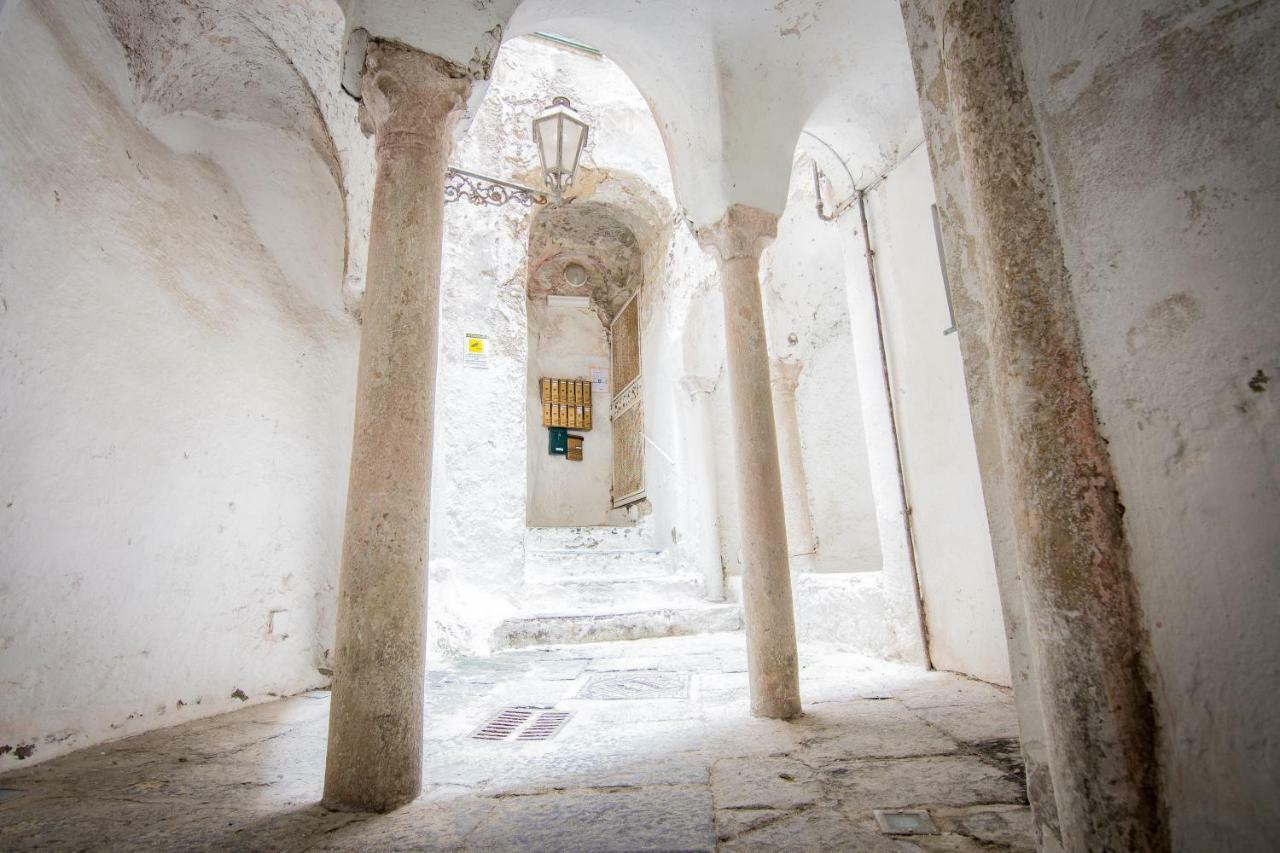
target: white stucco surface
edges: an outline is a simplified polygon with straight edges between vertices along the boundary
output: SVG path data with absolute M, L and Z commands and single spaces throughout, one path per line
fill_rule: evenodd
M 820 219 L 815 213 L 809 157 L 801 156 L 794 161 L 788 205 L 779 222 L 777 239 L 763 254 L 761 277 L 766 304 L 771 357 L 797 362 L 801 366 L 795 401 L 808 500 L 788 495 L 787 510 L 790 515 L 808 506 L 817 543 L 812 566 L 820 572 L 880 571 L 882 564 L 874 495 L 871 489 L 866 436 L 864 432 L 846 290 L 845 273 L 837 227 Z M 779 419 L 783 401 L 775 388 L 775 420 Z
M 548 313 L 545 297 L 529 300 L 530 272 L 547 257 L 528 258 L 532 212 L 515 204 L 495 209 L 460 202 L 447 205 L 441 350 L 433 490 L 429 635 L 434 653 L 487 652 L 498 624 L 523 604 L 522 587 L 532 574 L 526 560 L 525 537 L 527 525 L 634 524 L 639 512 L 610 511 L 608 395 L 597 395 L 593 431 L 588 432 L 583 464 L 546 455 L 547 433 L 534 409 L 537 381 L 545 369 L 586 376 L 591 366 L 609 367 L 607 340 L 597 312 L 563 312 L 554 324 L 541 322 Z M 704 265 L 683 265 L 689 250 L 674 250 L 666 229 L 673 214 L 665 152 L 647 104 L 617 66 L 600 57 L 531 39 L 510 41 L 499 58 L 488 93 L 455 150 L 452 162 L 469 170 L 529 182 L 536 181 L 537 158 L 528 124 L 554 93 L 567 95 L 593 126 L 578 184 L 567 204 L 593 204 L 634 232 L 644 256 L 642 287 L 652 286 L 654 304 L 672 305 L 655 295 L 701 273 L 712 262 L 693 246 Z M 675 371 L 661 365 L 678 357 L 678 352 L 652 343 L 652 314 L 645 308 L 641 317 L 646 362 L 646 412 L 661 411 L 661 399 L 672 399 L 674 380 L 649 382 L 649 375 Z M 654 545 L 673 547 L 672 528 L 682 503 L 676 478 L 649 476 L 650 503 L 642 510 L 663 515 Z M 489 336 L 490 354 L 486 368 L 467 365 L 464 340 L 468 331 Z M 589 225 L 578 224 L 570 248 L 575 255 L 590 250 Z M 677 275 L 659 274 L 668 262 L 683 271 Z M 646 465 L 664 464 L 656 453 Z
M 508 303 L 530 266 L 553 268 L 554 251 L 591 255 L 590 222 L 622 221 L 634 232 L 641 255 L 640 324 L 644 390 L 646 502 L 636 510 L 652 531 L 652 545 L 668 554 L 681 577 L 702 577 L 704 595 L 717 599 L 723 571 L 737 575 L 737 523 L 719 286 L 714 262 L 697 243 L 691 228 L 675 211 L 662 137 L 641 93 L 610 60 L 528 39 L 509 41 L 498 58 L 489 92 L 452 160 L 465 168 L 532 181 L 537 160 L 525 128 L 551 92 L 564 93 L 593 125 L 583 173 L 568 205 L 603 204 L 598 221 L 559 217 L 575 231 L 537 246 L 528 261 L 513 243 L 529 224 L 524 213 L 450 204 L 446 238 L 446 292 L 442 310 L 446 327 L 457 323 L 456 305 L 469 305 L 477 328 L 445 331 L 442 358 L 433 544 L 432 620 L 440 651 L 473 648 L 486 633 L 467 607 L 465 590 L 474 582 L 492 594 L 487 615 L 518 607 L 521 579 L 518 538 L 526 518 L 531 525 L 629 523 L 625 517 L 605 514 L 592 490 L 607 489 L 607 480 L 593 480 L 591 462 L 607 458 L 595 450 L 606 405 L 598 400 L 595 430 L 587 434 L 586 463 L 571 463 L 545 454 L 546 434 L 534 409 L 536 379 L 550 370 L 583 375 L 607 355 L 598 318 L 580 311 L 589 323 L 565 323 L 573 314 L 535 300 L 522 313 Z M 764 288 L 771 305 L 770 337 L 777 354 L 805 361 L 797 408 L 823 578 L 797 582 L 802 630 L 895 658 L 916 659 L 920 645 L 908 588 L 900 584 L 904 557 L 883 572 L 883 526 L 901 522 L 901 513 L 877 508 L 867 436 L 861 431 L 865 406 L 855 364 L 842 240 L 837 227 L 815 217 L 807 159 L 790 168 L 792 195 L 777 244 L 765 254 Z M 465 367 L 460 337 L 466 330 L 491 335 L 494 362 L 486 372 Z M 474 424 L 479 401 L 471 387 L 477 380 L 491 389 L 483 407 L 486 427 L 498 434 L 524 429 L 522 441 L 480 441 Z M 495 290 L 506 310 L 488 308 Z M 522 385 L 518 417 L 511 396 Z M 530 497 L 516 496 L 516 482 Z M 474 536 L 476 523 L 489 532 Z
M 564 456 L 548 454 L 548 429 L 542 425 L 542 411 L 535 385 L 541 377 L 590 380 L 592 367 L 609 370 L 609 337 L 596 312 L 589 307 L 547 305 L 545 301 L 530 306 L 530 373 L 533 386 L 530 393 L 528 446 L 531 459 L 527 518 L 530 526 L 580 526 L 603 525 L 610 521 L 612 469 L 612 435 L 608 415 L 610 391 L 593 393 L 593 422 L 591 430 L 571 429 L 569 433 L 583 437 L 583 461 L 570 463 Z
M 246 696 L 299 690 L 326 679 L 345 486 L 371 161 L 367 141 L 352 129 L 354 106 L 330 79 L 339 23 L 324 3 L 226 20 L 213 0 L 138 27 L 136 8 L 123 1 L 75 15 L 23 5 L 4 9 L 6 48 L 16 26 L 31 31 L 0 71 L 24 92 L 50 92 L 60 109 L 36 111 L 32 100 L 12 99 L 4 144 L 16 157 L 2 220 L 6 343 L 17 355 L 10 429 L 33 450 L 18 458 L 8 547 L 20 572 L 5 575 L 5 596 L 23 587 L 22 572 L 43 571 L 53 540 L 77 549 L 55 619 L 40 610 L 4 640 L 13 648 L 42 646 L 61 619 L 78 626 L 86 603 L 73 585 L 98 583 L 108 600 L 126 601 L 111 577 L 147 594 L 119 610 L 99 608 L 89 629 L 128 639 L 101 645 L 108 665 L 93 658 L 10 715 L 18 721 L 51 698 L 68 711 L 55 727 L 5 737 L 50 737 L 45 754 L 166 722 L 180 708 L 216 711 Z M 719 599 L 725 572 L 737 574 L 737 521 L 717 270 L 677 202 L 668 156 L 680 143 L 617 63 L 538 40 L 508 39 L 451 161 L 461 167 L 525 182 L 537 181 L 537 162 L 527 125 L 553 93 L 568 95 L 593 126 L 579 181 L 566 204 L 594 205 L 633 235 L 638 258 L 644 388 L 646 501 L 626 514 L 608 513 L 608 401 L 600 394 L 583 464 L 547 457 L 532 384 L 540 374 L 582 375 L 609 361 L 598 313 L 569 316 L 529 300 L 531 214 L 526 208 L 451 204 L 446 209 L 432 502 L 428 634 L 433 655 L 488 651 L 497 625 L 519 609 L 527 576 L 527 525 L 642 523 L 649 541 L 683 597 Z M 763 273 L 774 353 L 804 362 L 796 409 L 819 572 L 796 580 L 801 632 L 900 660 L 918 658 L 919 635 L 901 582 L 901 553 L 875 476 L 885 465 L 865 423 L 878 404 L 859 374 L 840 230 L 815 218 L 806 160 L 790 157 L 776 177 L 792 194 Z M 183 70 L 220 59 L 192 42 L 192 32 L 229 33 L 241 25 L 256 30 L 218 73 L 238 81 L 225 98 Z M 87 278 L 103 296 L 64 308 L 56 286 L 27 314 L 31 288 L 51 276 L 79 298 Z M 165 640 L 185 620 L 222 640 L 212 651 Z M 81 447 L 101 473 L 48 476 L 53 460 L 74 459 Z M 43 341 L 70 336 L 105 349 L 89 363 Z M 35 679 L 42 657 L 7 656 L 18 684 Z M 488 356 L 481 366 L 464 358 L 467 333 L 487 335 Z M 60 60 L 39 86 L 29 81 L 40 50 Z M 86 691 L 109 675 L 117 690 L 91 709 Z M 118 553 L 107 534 L 138 527 Z M 75 182 L 41 164 L 75 163 Z M 59 524 L 87 524 L 94 534 L 65 536 Z M 563 249 L 590 253 L 590 240 L 566 241 Z M 58 430 L 34 431 L 58 410 Z M 28 382 L 36 367 L 59 382 Z M 84 644 L 84 625 L 60 634 Z M 50 136 L 64 148 L 33 144 Z
M 158 115 L 148 128 L 120 46 L 98 6 L 75 2 L 7 7 L 0 62 L 0 335 L 0 483 L 5 492 L 0 517 L 0 685 L 0 764 L 41 759 L 102 740 L 307 689 L 328 680 L 321 672 L 333 627 L 332 606 L 350 442 L 356 327 L 341 305 L 343 201 L 330 169 L 305 138 L 291 131 L 241 121 Z
M 693 16 L 683 0 L 650 0 L 642 4 L 609 4 L 579 0 L 503 0 L 491 4 L 448 0 L 427 6 L 407 0 L 344 0 L 348 28 L 365 27 L 375 36 L 395 38 L 452 60 L 481 75 L 489 65 L 496 39 L 545 30 L 578 39 L 604 50 L 632 79 L 655 110 L 671 159 L 677 199 L 698 226 L 715 223 L 730 203 L 744 203 L 779 213 L 785 205 L 791 156 L 801 129 L 808 125 L 832 130 L 844 157 L 868 178 L 896 160 L 901 145 L 919 124 L 899 7 L 893 0 L 868 0 L 835 4 L 814 0 L 746 3 L 724 0 L 702 4 Z
M 886 341 L 919 574 L 933 665 L 1005 685 L 1010 683 L 1009 663 L 989 532 L 970 421 L 958 337 L 943 332 L 951 326 L 931 212 L 934 196 L 927 155 L 920 147 L 869 194 L 868 211 L 876 257 Z
M 161 116 L 193 113 L 216 119 L 235 119 L 281 129 L 305 141 L 327 165 L 345 198 L 345 301 L 350 310 L 358 311 L 368 246 L 374 164 L 371 140 L 364 136 L 357 121 L 357 103 L 339 88 L 346 19 L 335 0 L 265 0 L 247 4 L 232 0 L 102 0 L 101 5 L 113 33 L 126 49 L 126 63 L 139 100 L 138 110 L 152 121 Z
M 797 403 L 805 476 L 817 545 L 816 554 L 792 559 L 797 630 L 802 638 L 825 637 L 868 653 L 900 660 L 923 661 L 923 647 L 917 618 L 883 384 L 875 340 L 874 319 L 866 301 L 866 271 L 859 240 L 848 219 L 826 224 L 815 215 L 809 153 L 807 149 L 794 159 L 790 197 L 774 243 L 764 254 L 761 278 L 767 303 L 771 354 L 801 363 Z M 731 599 L 740 595 L 741 569 L 738 554 L 737 500 L 732 477 L 719 479 L 717 494 L 723 555 Z M 712 394 L 716 470 L 733 471 L 726 382 L 721 377 Z M 720 376 L 723 344 L 715 325 L 707 322 L 704 346 L 690 349 L 702 373 Z M 719 288 L 698 301 L 699 315 L 720 322 Z M 803 504 L 792 496 L 786 501 L 789 513 Z
M 359 26 L 454 60 L 476 78 L 469 120 L 459 125 L 454 165 L 526 183 L 539 181 L 528 121 L 555 95 L 568 95 L 593 127 L 569 207 L 607 216 L 634 236 L 642 341 L 646 500 L 622 514 L 592 515 L 607 504 L 607 400 L 599 399 L 583 465 L 547 458 L 531 379 L 608 364 L 598 315 L 542 322 L 529 301 L 531 210 L 454 204 L 446 210 L 430 549 L 430 654 L 485 653 L 549 558 L 528 559 L 529 524 L 620 523 L 615 549 L 601 563 L 650 572 L 615 588 L 582 577 L 577 601 L 603 606 L 737 596 L 739 531 L 719 283 L 693 232 L 739 202 L 781 215 L 779 234 L 762 267 L 772 355 L 801 366 L 794 413 L 801 461 L 786 501 L 815 546 L 794 569 L 799 634 L 905 662 L 924 661 L 911 541 L 935 665 L 1014 686 L 1032 795 L 1051 848 L 1053 795 L 1048 782 L 1037 680 L 1015 544 L 1026 513 L 1010 503 L 998 431 L 1006 424 L 988 368 L 976 241 L 929 14 L 894 0 L 648 0 L 642 4 L 566 0 L 153 0 L 0 0 L 0 611 L 0 768 L 318 685 L 328 679 L 373 170 L 372 150 L 339 83 L 346 33 Z M 1280 127 L 1271 81 L 1280 77 L 1280 4 L 1243 0 L 1142 0 L 1121 4 L 1020 0 L 1011 7 L 1050 182 L 1093 400 L 1116 476 L 1144 630 L 1134 640 L 1151 672 L 1163 799 L 1174 849 L 1268 850 L 1280 829 L 1276 802 L 1280 630 L 1274 617 L 1280 502 L 1276 409 L 1280 186 L 1273 149 Z M 886 387 L 857 208 L 828 223 L 815 215 L 809 159 L 826 173 L 826 209 L 885 175 L 868 197 L 891 375 Z M 928 205 L 937 196 L 946 228 L 960 333 L 950 336 Z M 519 37 L 543 29 L 600 46 L 609 59 Z M 909 15 L 924 97 L 915 97 L 901 10 Z M 901 496 L 888 399 L 896 403 L 907 504 Z M 485 363 L 464 359 L 466 334 L 487 335 Z M 921 142 L 927 126 L 936 162 L 933 188 Z M 538 601 L 551 607 L 556 585 L 543 576 Z
M 1280 723 L 1273 698 L 1280 693 L 1280 622 L 1275 618 L 1280 542 L 1280 446 L 1275 377 L 1280 373 L 1280 290 L 1274 281 L 1280 258 L 1274 224 L 1280 220 L 1280 178 L 1274 154 L 1280 119 L 1268 81 L 1280 76 L 1280 7 L 1273 3 L 1213 2 L 1194 5 L 1145 1 L 1102 7 L 1033 2 L 1019 6 L 1017 20 L 1029 87 L 1054 177 L 1061 234 L 1098 416 L 1112 455 L 1151 652 L 1155 702 L 1162 740 L 1162 774 L 1174 848 L 1256 850 L 1273 847 L 1280 823 L 1275 794 Z
M 430 564 L 428 587 L 429 655 L 488 649 L 493 628 L 513 605 L 523 571 L 526 485 L 526 368 L 528 348 L 524 276 L 528 212 L 517 206 L 496 208 L 457 203 L 446 206 L 443 246 L 441 310 L 432 481 Z M 466 362 L 467 334 L 487 335 L 487 359 L 481 368 Z

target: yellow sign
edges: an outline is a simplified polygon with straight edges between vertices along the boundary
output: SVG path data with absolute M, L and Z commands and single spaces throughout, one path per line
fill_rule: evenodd
M 475 333 L 466 333 L 466 346 L 464 360 L 466 366 L 484 368 L 488 367 L 487 354 L 487 336 Z

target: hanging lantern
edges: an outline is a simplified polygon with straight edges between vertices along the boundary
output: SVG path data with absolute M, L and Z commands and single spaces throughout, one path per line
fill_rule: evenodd
M 587 140 L 588 126 L 571 107 L 569 99 L 562 97 L 555 97 L 551 105 L 533 120 L 533 136 L 538 148 L 546 186 L 556 194 L 557 201 L 572 184 L 578 168 L 580 156 Z

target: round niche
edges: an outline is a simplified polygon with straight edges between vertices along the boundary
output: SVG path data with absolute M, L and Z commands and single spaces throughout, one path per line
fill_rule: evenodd
M 588 277 L 588 271 L 584 266 L 576 262 L 571 262 L 565 265 L 562 275 L 565 282 L 568 286 L 575 288 L 581 288 L 587 283 Z

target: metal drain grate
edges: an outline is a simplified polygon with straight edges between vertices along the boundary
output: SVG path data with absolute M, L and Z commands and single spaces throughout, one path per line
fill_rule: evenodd
M 567 723 L 573 712 L 559 711 L 543 711 L 522 731 L 517 736 L 517 740 L 526 741 L 547 740 L 555 736 Z
M 524 725 L 533 715 L 533 710 L 514 708 L 510 708 L 502 710 L 472 734 L 472 738 L 486 740 L 506 740 Z
M 682 673 L 652 670 L 648 671 L 627 671 L 597 674 L 591 678 L 578 694 L 579 699 L 649 699 L 668 698 L 683 699 L 688 697 L 689 677 L 687 673 Z
M 471 735 L 473 739 L 497 741 L 542 741 L 551 739 L 564 727 L 572 716 L 574 712 L 523 708 L 506 708 L 500 711 Z

